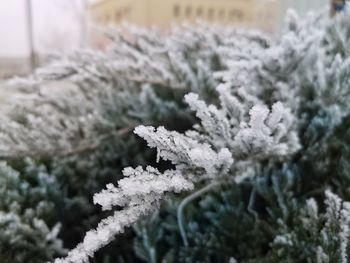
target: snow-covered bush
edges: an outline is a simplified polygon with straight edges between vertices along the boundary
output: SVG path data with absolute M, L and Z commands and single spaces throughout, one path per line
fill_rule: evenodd
M 57 235 L 59 227 L 52 228 L 57 224 L 61 226 L 57 241 L 62 240 L 63 246 L 69 248 L 74 247 L 88 229 L 94 228 L 99 220 L 110 213 L 100 213 L 99 209 L 93 206 L 91 201 L 93 194 L 99 191 L 108 183 L 116 183 L 121 177 L 122 167 L 144 165 L 153 160 L 153 154 L 132 132 L 139 124 L 161 126 L 180 131 L 188 130 L 196 120 L 183 101 L 183 96 L 190 91 L 195 92 L 208 102 L 216 102 L 215 89 L 220 82 L 214 78 L 213 72 L 219 72 L 228 68 L 225 60 L 229 52 L 231 57 L 237 59 L 240 55 L 251 56 L 256 50 L 268 48 L 271 40 L 258 32 L 247 32 L 234 29 L 202 25 L 195 28 L 190 27 L 176 28 L 168 37 L 152 32 L 131 28 L 132 39 L 126 39 L 117 34 L 113 35 L 114 45 L 106 52 L 80 51 L 60 59 L 41 69 L 31 77 L 10 80 L 9 86 L 1 88 L 2 95 L 6 97 L 0 104 L 0 157 L 9 161 L 6 165 L 19 172 L 19 178 L 24 178 L 27 173 L 17 167 L 18 162 L 28 157 L 34 158 L 38 171 L 33 173 L 34 178 L 39 175 L 39 170 L 44 169 L 49 178 L 55 178 L 54 186 L 60 194 L 53 196 L 39 195 L 35 202 L 50 202 L 51 212 L 41 216 L 34 214 L 28 219 L 13 220 L 12 227 L 20 229 L 23 220 L 32 228 L 30 236 L 47 237 L 48 243 L 39 247 L 49 256 L 31 252 L 37 248 L 27 246 L 18 250 L 8 248 L 7 243 L 0 243 L 0 251 L 5 251 L 12 260 L 14 254 L 18 254 L 19 261 L 29 258 L 35 262 L 44 262 L 62 254 L 66 251 L 56 249 L 56 245 L 50 245 L 51 227 Z M 107 261 L 129 249 L 130 245 L 125 246 L 125 242 L 119 242 L 120 250 L 111 249 L 103 259 Z M 49 227 L 36 228 L 31 225 L 35 216 Z M 17 202 L 21 213 L 27 208 L 27 203 Z M 44 193 L 49 190 L 41 183 L 37 188 Z M 170 166 L 166 163 L 161 163 L 159 170 Z M 13 188 L 21 188 L 20 182 Z M 5 260 L 5 255 L 0 254 L 1 258 Z M 30 207 L 37 207 L 34 202 Z M 124 258 L 131 258 L 127 253 Z
M 0 224 L 1 231 L 0 236 L 0 252 L 1 262 L 12 262 L 16 263 L 27 262 L 43 262 L 51 260 L 58 256 L 63 255 L 67 252 L 63 247 L 63 242 L 58 236 L 60 225 L 55 218 L 57 211 L 55 206 L 55 202 L 62 194 L 55 177 L 47 173 L 45 167 L 37 164 L 31 160 L 27 159 L 11 164 L 19 170 L 15 170 L 10 166 L 3 162 L 0 163 Z
M 349 229 L 349 203 L 341 201 L 350 199 L 350 133 L 349 81 L 350 49 L 350 10 L 331 19 L 323 13 L 302 19 L 290 12 L 285 32 L 279 39 L 271 40 L 259 33 L 212 26 L 178 28 L 166 37 L 151 31 L 129 28 L 132 37 L 124 39 L 123 34 L 113 34 L 115 45 L 105 52 L 81 51 L 60 59 L 27 78 L 12 80 L 9 86 L 1 90 L 6 98 L 0 104 L 0 157 L 9 161 L 1 163 L 0 224 L 5 231 L 0 232 L 0 259 L 5 262 L 45 262 L 61 255 L 57 262 L 86 262 L 101 248 L 133 225 L 137 234 L 134 251 L 143 259 L 150 262 L 234 262 L 267 263 L 294 262 L 347 262 Z M 100 262 L 114 262 L 123 253 L 113 248 Z M 63 247 L 72 248 L 87 229 L 95 228 L 100 219 L 96 229 L 88 232 L 83 242 L 67 254 Z M 92 194 L 99 191 L 92 200 L 104 209 L 102 214 L 90 204 Z M 149 150 L 137 136 L 143 138 L 156 153 Z
M 219 82 L 214 79 L 213 73 L 227 69 L 224 59 L 226 55 L 221 49 L 241 50 L 249 55 L 252 49 L 263 49 L 270 44 L 268 38 L 257 32 L 248 33 L 233 29 L 202 25 L 196 28 L 178 28 L 168 37 L 152 32 L 129 28 L 130 32 L 134 34 L 131 40 L 123 38 L 121 34 L 114 36 L 115 42 L 111 49 L 104 52 L 92 51 L 88 50 L 75 53 L 39 70 L 33 77 L 10 80 L 11 88 L 5 92 L 11 99 L 5 101 L 1 108 L 2 112 L 1 143 L 0 156 L 4 157 L 34 155 L 65 155 L 92 149 L 101 142 L 134 129 L 140 122 L 145 123 L 171 122 L 173 118 L 190 118 L 184 116 L 182 96 L 190 91 L 196 92 L 209 100 Z
M 181 245 L 169 246 L 164 258 L 158 257 L 156 246 L 162 235 L 152 245 L 147 231 L 139 231 L 144 246 L 137 245 L 140 256 L 151 262 L 215 262 L 211 256 L 217 249 L 222 254 L 219 262 L 347 262 L 349 230 L 349 204 L 327 189 L 331 189 L 343 198 L 349 198 L 348 185 L 349 130 L 350 100 L 349 84 L 350 14 L 349 10 L 333 19 L 328 18 L 324 13 L 301 21 L 294 13 L 289 13 L 287 27 L 282 37 L 268 46 L 255 48 L 256 43 L 246 48 L 229 52 L 225 58 L 227 68 L 212 73 L 222 84 L 217 87 L 217 95 L 208 106 L 198 95 L 191 93 L 185 96 L 185 100 L 194 112 L 199 121 L 193 128 L 183 132 L 170 131 L 163 127 L 138 126 L 134 132 L 147 141 L 148 146 L 157 150 L 157 161 L 161 158 L 172 163 L 172 167 L 162 172 L 153 167 L 124 168 L 124 177 L 116 186 L 109 184 L 106 189 L 95 195 L 94 202 L 109 210 L 117 207 L 115 214 L 101 221 L 96 230 L 89 231 L 83 241 L 64 258 L 55 262 L 87 262 L 99 248 L 109 243 L 113 237 L 157 209 L 165 196 L 174 193 L 193 191 L 177 206 L 178 231 L 185 249 L 181 249 Z M 222 221 L 214 226 L 221 230 L 210 234 L 211 226 L 202 231 L 212 237 L 211 242 L 204 243 L 205 236 L 187 234 L 191 229 L 191 225 L 186 229 L 184 211 L 187 205 L 220 185 L 235 189 L 248 185 L 248 194 L 235 204 L 228 204 L 242 214 L 236 219 L 249 218 L 249 223 L 238 222 L 245 226 L 250 225 L 254 233 L 239 233 L 239 241 L 254 243 L 253 249 L 234 241 L 226 243 L 225 247 L 220 247 L 220 240 L 225 239 L 232 222 Z M 324 213 L 319 212 L 324 196 L 326 192 L 326 208 Z M 215 223 L 215 212 L 210 214 L 211 222 Z M 255 241 L 254 232 L 264 242 Z M 216 208 L 204 206 L 204 211 Z M 334 147 L 343 143 L 341 148 Z M 196 189 L 201 184 L 204 188 Z M 177 258 L 176 253 L 183 253 Z

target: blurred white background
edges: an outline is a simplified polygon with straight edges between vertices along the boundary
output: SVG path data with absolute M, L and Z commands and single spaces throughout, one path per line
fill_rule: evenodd
M 77 46 L 81 40 L 81 26 L 79 21 L 84 1 L 80 0 L 32 0 L 33 32 L 33 38 L 35 50 L 39 50 L 44 52 L 51 51 L 69 51 Z M 29 54 L 28 46 L 26 2 L 27 0 L 0 0 L 0 57 L 24 56 Z

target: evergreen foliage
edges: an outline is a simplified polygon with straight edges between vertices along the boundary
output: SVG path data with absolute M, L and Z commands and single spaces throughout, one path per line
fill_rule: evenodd
M 0 180 L 1 184 L 0 195 L 0 225 L 1 229 L 0 238 L 0 252 L 1 262 L 13 262 L 17 263 L 28 262 L 43 262 L 51 260 L 58 256 L 63 255 L 67 252 L 63 247 L 63 241 L 57 237 L 61 227 L 55 217 L 56 211 L 55 202 L 60 199 L 62 194 L 55 177 L 49 174 L 44 166 L 36 163 L 29 159 L 24 159 L 13 164 L 19 170 L 15 170 L 10 166 L 3 162 L 0 163 Z
M 81 51 L 40 70 L 33 77 L 13 81 L 7 91 L 10 99 L 1 106 L 0 156 L 9 161 L 0 167 L 5 186 L 0 203 L 0 222 L 12 231 L 0 233 L 0 253 L 4 253 L 4 261 L 29 262 L 43 262 L 62 255 L 56 262 L 88 262 L 97 250 L 118 238 L 129 238 L 129 227 L 133 226 L 137 236 L 134 241 L 134 250 L 141 260 L 148 262 L 226 262 L 267 263 L 313 262 L 317 263 L 348 262 L 348 248 L 350 212 L 349 172 L 350 112 L 349 72 L 350 58 L 350 9 L 332 18 L 322 13 L 302 19 L 292 12 L 288 14 L 285 32 L 278 40 L 271 40 L 257 32 L 249 32 L 212 26 L 204 26 L 176 29 L 166 38 L 149 31 L 129 28 L 133 35 L 129 40 L 120 35 L 113 35 L 116 46 L 105 52 Z M 127 248 L 127 252 L 106 250 L 104 255 L 97 255 L 97 260 L 104 262 L 136 260 Z M 91 205 L 91 196 L 96 192 L 92 201 L 102 206 L 103 214 Z M 156 156 L 139 138 L 132 134 L 133 129 L 136 135 L 144 139 L 149 147 L 156 149 Z M 63 247 L 74 247 L 79 240 L 84 240 L 67 254 Z M 27 240 L 34 237 L 36 246 L 29 246 Z M 58 236 L 59 223 L 63 229 Z
M 143 178 L 156 168 L 124 169 L 133 178 L 95 195 L 98 204 L 122 207 L 121 211 L 130 212 L 130 204 L 134 208 L 133 215 L 140 218 L 150 211 L 148 206 L 150 202 L 158 203 L 163 193 L 155 185 L 161 185 L 163 176 L 181 175 L 182 184 L 177 185 L 175 192 L 188 190 L 189 183 L 207 185 L 192 193 L 177 206 L 172 205 L 157 213 L 138 227 L 139 239 L 135 246 L 140 257 L 150 262 L 348 262 L 349 206 L 327 188 L 339 192 L 347 185 L 340 183 L 333 173 L 330 168 L 336 166 L 340 159 L 347 160 L 342 151 L 335 159 L 331 151 L 333 139 L 344 145 L 346 141 L 336 137 L 343 126 L 342 136 L 348 133 L 347 120 L 349 115 L 348 68 L 347 42 L 349 38 L 349 10 L 332 20 L 319 16 L 300 22 L 294 13 L 290 13 L 287 30 L 279 41 L 269 47 L 240 60 L 228 63 L 228 70 L 214 74 L 226 84 L 217 87 L 218 101 L 208 106 L 193 93 L 184 97 L 200 122 L 184 133 L 172 132 L 161 127 L 157 128 L 140 126 L 134 132 L 146 140 L 149 146 L 157 149 L 157 157 L 171 162 L 174 167 L 158 175 L 159 181 L 143 185 Z M 85 262 L 103 242 L 90 236 L 103 237 L 103 231 L 98 228 L 89 232 L 82 243 L 60 262 Z M 187 205 L 221 184 L 226 186 L 226 192 L 219 192 L 219 198 L 212 195 L 197 205 L 193 204 L 186 218 L 183 213 Z M 130 189 L 139 184 L 138 191 L 147 195 L 130 196 L 127 203 L 119 201 L 124 189 Z M 105 222 L 120 232 L 126 225 L 116 218 Z M 226 199 L 233 195 L 233 200 Z M 322 207 L 325 192 L 326 198 Z
M 171 35 L 165 38 L 157 33 L 131 28 L 132 39 L 125 39 L 122 34 L 113 34 L 113 46 L 105 52 L 88 51 L 79 51 L 38 70 L 34 75 L 27 78 L 11 80 L 8 87 L 1 89 L 8 98 L 1 103 L 0 154 L 1 158 L 9 161 L 7 165 L 25 176 L 22 168 L 21 159 L 29 157 L 34 158 L 37 166 L 45 169 L 49 178 L 55 178 L 54 186 L 59 193 L 53 200 L 44 195 L 35 202 L 49 202 L 52 207 L 44 216 L 36 215 L 51 227 L 57 224 L 61 225 L 58 237 L 66 248 L 73 248 L 83 237 L 85 232 L 94 227 L 102 218 L 111 213 L 101 213 L 99 209 L 92 204 L 92 196 L 109 183 L 116 183 L 121 177 L 123 167 L 144 165 L 154 160 L 154 153 L 148 150 L 145 144 L 131 132 L 140 124 L 163 125 L 168 128 L 182 131 L 191 127 L 195 120 L 183 102 L 183 95 L 192 90 L 211 101 L 212 95 L 218 82 L 211 73 L 228 68 L 225 61 L 226 53 L 221 50 L 225 48 L 232 50 L 248 48 L 247 43 L 263 48 L 269 44 L 268 38 L 258 32 L 247 33 L 239 30 L 202 25 L 198 27 L 175 28 Z M 137 261 L 132 250 L 132 233 L 129 231 L 96 257 L 103 262 L 110 262 L 117 258 L 128 262 Z M 34 262 L 45 262 L 52 259 L 52 255 L 57 256 L 65 254 L 49 244 L 40 247 L 50 256 L 45 257 L 37 254 L 35 246 L 10 250 L 4 242 L 4 254 L 0 255 L 3 260 L 6 253 L 20 254 Z M 43 236 L 42 229 L 34 228 L 32 236 Z M 21 213 L 17 221 L 29 221 Z M 41 185 L 43 191 L 49 191 L 49 185 Z M 168 163 L 162 163 L 160 167 L 168 167 Z M 27 208 L 21 202 L 20 207 Z
M 257 165 L 246 179 L 228 185 L 224 183 L 219 189 L 215 189 L 187 205 L 184 219 L 188 246 L 180 235 L 177 212 L 178 206 L 168 201 L 160 211 L 138 225 L 137 229 L 138 237 L 134 248 L 142 258 L 148 262 L 307 262 L 348 262 L 349 216 L 348 204 L 327 189 L 337 192 L 344 200 L 349 200 L 349 165 L 349 106 L 348 65 L 349 58 L 346 54 L 350 35 L 349 11 L 330 21 L 322 17 L 311 17 L 303 22 L 293 13 L 289 14 L 288 30 L 274 48 L 267 49 L 258 60 L 233 62 L 228 72 L 220 74 L 229 84 L 232 93 L 236 93 L 242 86 L 259 100 L 269 104 L 279 100 L 289 106 L 297 121 L 296 130 L 298 134 L 301 149 L 289 158 L 273 164 L 265 161 Z M 243 76 L 237 84 L 237 76 Z

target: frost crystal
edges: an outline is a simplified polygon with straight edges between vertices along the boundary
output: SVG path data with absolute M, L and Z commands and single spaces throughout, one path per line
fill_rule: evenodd
M 111 185 L 107 185 L 107 189 L 99 193 L 94 196 L 94 203 L 101 205 L 104 210 L 110 210 L 115 206 L 123 207 L 123 209 L 115 212 L 113 216 L 108 217 L 100 222 L 95 230 L 88 231 L 82 243 L 81 243 L 74 249 L 70 251 L 67 257 L 63 259 L 57 259 L 55 263 L 66 263 L 73 262 L 77 263 L 88 262 L 89 258 L 93 256 L 96 251 L 113 240 L 116 234 L 123 232 L 126 227 L 130 226 L 142 217 L 141 216 L 149 214 L 159 206 L 159 202 L 163 199 L 165 194 L 169 192 L 176 192 L 192 190 L 193 184 L 176 171 L 167 170 L 162 175 L 156 168 L 148 167 L 144 170 L 140 167 L 135 169 L 129 168 L 124 169 L 125 178 L 118 182 L 118 187 Z

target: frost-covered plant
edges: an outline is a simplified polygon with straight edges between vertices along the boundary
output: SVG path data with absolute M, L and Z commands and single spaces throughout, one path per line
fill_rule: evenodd
M 95 231 L 88 232 L 84 239 L 83 243 L 79 244 L 75 249 L 71 251 L 66 259 L 62 260 L 56 260 L 56 262 L 63 262 L 67 261 L 74 262 L 84 262 L 88 260 L 88 255 L 92 255 L 96 250 L 105 245 L 115 238 L 115 235 L 123 232 L 125 227 L 129 226 L 137 221 L 143 214 L 148 214 L 158 207 L 159 203 L 167 192 L 177 192 L 185 190 L 192 190 L 193 184 L 185 179 L 181 174 L 169 171 L 162 174 L 156 169 L 149 167 L 145 170 L 140 167 L 135 169 L 124 169 L 124 176 L 126 177 L 118 182 L 119 189 L 111 185 L 107 185 L 107 189 L 94 197 L 94 202 L 100 204 L 103 209 L 109 210 L 114 206 L 121 206 L 125 209 L 116 212 L 111 216 L 101 221 Z
M 305 199 L 294 196 L 297 183 L 299 179 L 286 168 L 278 173 L 270 171 L 258 180 L 247 181 L 243 183 L 223 185 L 212 190 L 212 193 L 201 197 L 199 201 L 190 203 L 186 209 L 186 234 L 190 244 L 186 246 L 182 241 L 178 228 L 175 210 L 179 203 L 173 199 L 166 201 L 161 210 L 155 213 L 146 220 L 141 221 L 136 228 L 138 235 L 135 245 L 135 250 L 142 259 L 148 262 L 227 262 L 234 258 L 242 262 L 268 262 L 272 263 L 287 262 L 348 262 L 343 260 L 348 254 L 346 250 L 349 232 L 349 210 L 348 203 L 343 201 L 336 195 L 326 190 L 325 208 L 318 205 L 315 199 Z M 325 198 L 322 192 L 320 200 Z M 252 193 L 248 199 L 248 193 Z
M 1 103 L 0 157 L 17 160 L 27 156 L 53 159 L 46 160 L 49 178 L 54 175 L 64 193 L 58 203 L 64 203 L 70 198 L 80 200 L 79 208 L 92 218 L 78 215 L 78 221 L 70 212 L 53 219 L 22 216 L 27 204 L 21 204 L 13 218 L 14 226 L 29 225 L 33 236 L 38 235 L 46 256 L 33 259 L 38 261 L 50 259 L 58 253 L 55 223 L 70 221 L 65 232 L 71 231 L 70 224 L 81 224 L 90 228 L 99 217 L 88 203 L 89 194 L 100 190 L 102 184 L 114 182 L 94 197 L 94 201 L 106 210 L 107 218 L 102 220 L 95 230 L 89 231 L 84 241 L 58 262 L 85 262 L 98 249 L 112 241 L 116 235 L 158 209 L 162 201 L 168 197 L 191 191 L 170 213 L 176 214 L 179 241 L 173 246 L 181 255 L 176 259 L 176 253 L 165 253 L 174 257 L 167 262 L 213 262 L 212 255 L 224 262 L 290 262 L 295 260 L 294 251 L 305 250 L 301 260 L 345 261 L 345 253 L 339 257 L 336 251 L 345 251 L 347 203 L 342 209 L 331 210 L 345 215 L 328 221 L 340 225 L 344 229 L 334 229 L 324 220 L 315 220 L 319 231 L 312 232 L 310 241 L 303 234 L 305 230 L 305 202 L 312 207 L 322 207 L 321 197 L 326 189 L 331 189 L 342 198 L 348 200 L 349 166 L 349 87 L 348 83 L 350 15 L 348 10 L 332 20 L 322 14 L 302 20 L 290 12 L 286 31 L 280 39 L 272 41 L 258 33 L 211 26 L 177 29 L 167 38 L 156 33 L 132 28 L 133 37 L 126 39 L 122 35 L 113 35 L 115 47 L 105 52 L 81 51 L 39 70 L 33 77 L 13 81 L 10 87 L 3 90 L 8 99 Z M 241 200 L 225 198 L 217 210 L 211 206 L 210 216 L 200 212 L 209 207 L 195 205 L 194 201 L 220 185 L 236 191 L 235 184 L 242 188 Z M 137 166 L 150 162 L 149 153 L 131 133 L 134 128 L 136 134 L 145 139 L 150 147 L 156 149 L 158 157 L 170 162 L 143 168 Z M 248 230 L 253 230 L 247 235 L 237 230 L 237 243 L 233 237 L 228 239 L 235 248 L 229 249 L 222 240 L 228 229 L 241 224 Z M 196 228 L 195 214 L 208 218 L 220 231 L 212 231 L 213 227 Z M 277 241 L 294 234 L 292 251 L 277 245 Z M 220 220 L 216 215 L 224 215 L 227 208 L 233 209 L 236 221 Z M 123 179 L 116 182 L 122 166 L 129 165 L 139 168 L 125 168 Z M 154 250 L 149 250 L 150 260 L 161 261 Z M 342 202 L 328 192 L 328 201 L 337 204 Z M 184 99 L 194 114 L 189 112 L 181 98 L 189 92 Z M 43 194 L 31 207 L 48 198 Z M 238 222 L 241 218 L 249 219 L 247 224 Z M 32 250 L 26 249 L 21 260 Z M 223 254 L 213 253 L 213 246 Z M 326 239 L 333 235 L 332 241 L 327 244 Z M 305 249 L 304 242 L 312 244 Z
M 213 94 L 219 81 L 215 80 L 212 73 L 228 68 L 224 59 L 228 53 L 220 51 L 224 49 L 249 56 L 252 51 L 269 47 L 270 39 L 258 32 L 248 32 L 235 29 L 204 25 L 194 27 L 174 28 L 173 32 L 168 36 L 145 30 L 131 28 L 132 39 L 125 39 L 122 34 L 112 34 L 113 44 L 109 50 L 102 52 L 85 50 L 72 54 L 38 70 L 33 76 L 11 80 L 8 86 L 2 87 L 1 92 L 7 98 L 0 103 L 0 158 L 16 161 L 28 156 L 35 158 L 40 169 L 47 169 L 47 174 L 56 178 L 57 187 L 61 193 L 54 202 L 53 212 L 41 217 L 42 221 L 51 227 L 57 223 L 63 224 L 59 235 L 64 242 L 65 247 L 75 246 L 77 241 L 86 230 L 92 228 L 100 219 L 99 211 L 90 204 L 92 194 L 98 191 L 107 183 L 115 182 L 120 178 L 122 167 L 144 165 L 150 161 L 151 154 L 132 132 L 134 128 L 141 124 L 163 126 L 181 131 L 190 128 L 195 120 L 182 100 L 184 94 L 192 90 L 199 94 L 209 102 L 217 100 Z M 22 255 L 31 255 L 34 261 L 43 262 L 49 259 L 31 254 L 30 250 L 25 248 Z M 43 235 L 44 228 L 37 229 L 31 235 Z M 49 199 L 43 195 L 37 202 Z M 46 245 L 47 253 L 51 253 L 52 249 Z M 16 169 L 12 161 L 8 164 Z M 20 169 L 20 178 L 24 172 Z M 26 206 L 20 202 L 19 207 Z
M 60 201 L 63 207 L 61 213 L 55 220 L 62 222 L 61 235 L 67 247 L 74 246 L 86 230 L 93 227 L 101 218 L 98 209 L 91 204 L 91 196 L 108 183 L 115 183 L 122 175 L 122 168 L 129 165 L 136 166 L 148 163 L 152 154 L 137 137 L 132 134 L 133 129 L 141 124 L 160 125 L 181 131 L 190 128 L 195 120 L 182 101 L 183 95 L 190 91 L 194 91 L 210 101 L 218 81 L 214 79 L 212 72 L 223 70 L 227 67 L 224 58 L 227 53 L 222 53 L 218 50 L 226 47 L 230 50 L 245 50 L 249 54 L 250 45 L 262 49 L 270 45 L 269 38 L 258 32 L 250 32 L 229 28 L 200 25 L 196 27 L 175 28 L 168 37 L 156 32 L 134 28 L 128 29 L 133 36 L 130 40 L 117 33 L 110 35 L 113 39 L 111 48 L 103 52 L 87 50 L 76 52 L 64 58 L 59 58 L 51 64 L 40 69 L 32 76 L 20 79 L 12 79 L 9 86 L 3 87 L 1 91 L 6 100 L 1 101 L 0 110 L 0 158 L 5 159 L 20 159 L 27 156 L 44 159 L 49 173 L 56 177 L 64 195 Z
M 299 147 L 298 140 L 295 133 L 290 131 L 293 129 L 293 117 L 289 110 L 284 107 L 282 103 L 278 102 L 273 105 L 271 111 L 264 105 L 257 104 L 250 109 L 248 99 L 244 98 L 238 98 L 230 94 L 230 89 L 226 86 L 219 86 L 220 97 L 219 97 L 221 109 L 217 109 L 214 105 L 206 106 L 204 102 L 199 100 L 198 95 L 192 94 L 185 95 L 185 100 L 189 104 L 190 108 L 196 112 L 196 116 L 201 120 L 201 126 L 195 128 L 199 129 L 200 134 L 193 134 L 193 136 L 209 142 L 216 149 L 227 147 L 232 154 L 234 159 L 238 160 L 243 158 L 265 159 L 277 156 L 284 156 L 296 151 Z
M 218 87 L 218 105 L 208 106 L 192 93 L 184 98 L 201 122 L 185 133 L 171 132 L 162 127 L 156 129 L 152 127 L 142 126 L 135 129 L 135 133 L 145 139 L 150 147 L 157 149 L 158 157 L 171 162 L 174 167 L 162 173 L 154 168 L 138 169 L 127 168 L 125 173 L 132 176 L 116 186 L 110 186 L 95 197 L 95 202 L 109 209 L 114 205 L 121 208 L 116 213 L 121 216 L 108 218 L 99 225 L 97 229 L 88 232 L 84 241 L 69 253 L 67 257 L 56 262 L 86 262 L 100 246 L 106 244 L 111 238 L 107 229 L 114 228 L 114 234 L 124 231 L 125 227 L 151 212 L 151 204 L 158 203 L 165 193 L 185 191 L 200 183 L 242 183 L 260 181 L 259 171 L 285 173 L 301 178 L 308 172 L 317 170 L 312 165 L 317 152 L 322 150 L 320 155 L 329 153 L 329 141 L 350 113 L 347 101 L 349 100 L 348 77 L 348 49 L 350 21 L 349 17 L 348 11 L 332 20 L 315 16 L 301 23 L 290 13 L 289 29 L 279 40 L 259 52 L 243 51 L 250 55 L 236 61 L 228 56 L 227 70 L 214 74 L 226 85 Z M 309 253 L 320 262 L 347 262 L 348 217 L 348 203 L 343 203 L 333 194 L 327 191 L 327 202 L 328 208 L 323 221 L 311 223 L 317 225 L 325 222 L 323 226 L 311 235 L 312 246 L 305 249 L 305 254 Z M 267 213 L 278 222 L 290 218 L 291 230 L 281 234 L 275 233 L 274 242 L 266 246 L 267 257 L 264 262 L 278 262 L 284 250 L 275 249 L 275 244 L 295 245 L 297 252 L 306 243 L 302 234 L 293 230 L 297 225 L 298 218 L 302 218 L 301 228 L 307 225 L 307 216 L 299 204 L 294 214 L 290 214 L 294 205 L 305 200 L 305 196 L 289 203 L 292 207 L 285 206 L 280 193 L 274 206 L 262 205 L 266 212 L 260 212 L 256 206 L 256 191 L 262 190 L 256 185 L 252 190 L 247 211 L 255 215 L 257 221 Z M 295 195 L 313 195 L 313 191 L 319 191 L 313 180 L 293 189 Z M 164 185 L 164 179 L 167 175 L 171 181 L 174 175 L 181 184 L 174 186 L 170 183 Z M 320 182 L 323 187 L 341 188 L 328 179 Z M 203 189 L 192 194 L 182 202 L 191 200 L 204 193 Z M 308 211 L 317 208 L 315 198 L 307 202 Z M 335 161 L 328 158 L 324 164 L 314 163 L 328 168 Z M 283 191 L 277 179 L 273 179 L 274 188 Z M 125 189 L 133 189 L 135 185 L 141 185 L 128 196 Z M 182 223 L 180 204 L 178 216 L 180 232 Z M 149 185 L 144 183 L 144 179 L 151 173 Z M 283 260 L 289 262 L 296 258 L 286 256 Z M 278 214 L 273 214 L 273 208 L 279 208 Z M 301 256 L 301 260 L 306 260 L 312 256 Z M 287 238 L 295 234 L 295 239 L 291 241 Z M 318 240 L 314 233 L 318 233 L 322 236 Z M 310 176 L 319 176 L 312 172 Z M 228 260 L 235 261 L 233 256 Z M 255 262 L 263 262 L 256 258 Z M 275 216 L 280 214 L 281 218 Z
M 211 262 L 220 256 L 216 261 L 229 262 L 230 258 L 236 258 L 238 262 L 340 262 L 346 262 L 339 252 L 346 250 L 341 246 L 347 242 L 340 242 L 347 233 L 348 222 L 339 218 L 332 219 L 334 224 L 346 230 L 329 229 L 325 219 L 327 213 L 319 216 L 320 220 L 314 221 L 312 227 L 303 225 L 305 217 L 305 203 L 317 204 L 322 208 L 323 192 L 330 187 L 345 200 L 349 200 L 349 162 L 350 144 L 348 103 L 349 99 L 348 75 L 347 70 L 349 34 L 349 10 L 332 20 L 321 16 L 303 21 L 290 14 L 288 37 L 283 37 L 277 45 L 283 45 L 278 49 L 269 49 L 258 59 L 241 65 L 234 63 L 230 70 L 219 75 L 226 78 L 233 94 L 247 93 L 264 101 L 274 103 L 277 99 L 289 106 L 297 118 L 296 130 L 300 139 L 301 150 L 289 160 L 283 160 L 283 168 L 264 164 L 259 168 L 255 169 L 252 176 L 240 184 L 246 194 L 237 197 L 241 202 L 229 199 L 224 195 L 219 203 L 216 192 L 200 199 L 199 205 L 188 205 L 186 209 L 186 229 L 189 246 L 181 244 L 180 230 L 176 226 L 162 223 L 162 236 L 150 225 L 154 222 L 165 217 L 173 224 L 170 218 L 176 214 L 176 207 L 160 210 L 160 216 L 155 215 L 149 225 L 140 232 L 136 248 L 141 257 L 152 263 L 151 258 L 144 255 L 152 255 L 157 261 L 170 260 L 166 262 Z M 293 233 L 293 246 L 274 246 L 274 240 L 282 233 L 289 234 Z M 242 81 L 253 82 L 251 86 L 241 86 L 238 73 L 246 74 Z M 305 43 L 304 39 L 312 37 L 308 48 L 300 49 Z M 234 196 L 238 192 L 235 186 L 228 193 Z M 329 200 L 337 199 L 333 195 L 327 194 Z M 295 39 L 294 44 L 287 45 L 291 38 Z M 269 62 L 262 67 L 260 61 Z M 315 197 L 314 201 L 308 201 L 309 197 Z M 239 214 L 239 219 L 231 219 Z M 294 66 L 284 68 L 289 64 Z M 231 73 L 237 71 L 237 75 Z
M 298 139 L 293 129 L 293 118 L 290 112 L 279 103 L 275 104 L 270 112 L 264 104 L 255 106 L 247 112 L 244 106 L 239 103 L 230 105 L 231 107 L 237 107 L 237 111 L 229 111 L 222 102 L 220 110 L 213 105 L 208 106 L 193 94 L 186 95 L 186 100 L 196 112 L 201 121 L 197 128 L 200 132 L 190 132 L 184 135 L 177 132 L 170 132 L 161 127 L 156 130 L 151 127 L 140 126 L 135 129 L 135 133 L 145 139 L 150 147 L 157 148 L 159 158 L 170 161 L 175 166 L 175 170 L 168 170 L 161 174 L 157 169 L 149 167 L 145 171 L 141 168 L 134 169 L 128 168 L 124 170 L 125 179 L 120 180 L 117 187 L 109 185 L 107 189 L 96 195 L 94 201 L 99 204 L 105 209 L 110 209 L 114 206 L 122 206 L 123 210 L 115 212 L 115 215 L 104 220 L 100 223 L 96 230 L 88 232 L 83 242 L 70 252 L 67 258 L 56 262 L 86 262 L 98 248 L 108 243 L 114 235 L 123 231 L 125 227 L 130 225 L 142 216 L 149 213 L 159 201 L 163 199 L 166 192 L 178 192 L 192 189 L 194 183 L 202 179 L 218 179 L 232 174 L 232 181 L 235 175 L 241 175 L 241 168 L 249 163 L 253 165 L 256 160 L 268 160 L 275 156 L 283 158 L 296 152 L 299 147 Z M 227 98 L 238 103 L 238 99 L 232 96 Z M 225 144 L 217 144 L 219 137 Z M 231 114 L 240 114 L 239 118 Z
M 2 161 L 0 164 L 0 226 L 1 230 L 0 237 L 0 254 L 1 262 L 33 262 L 53 260 L 57 256 L 63 255 L 67 252 L 63 247 L 63 242 L 58 236 L 60 228 L 60 224 L 55 221 L 56 212 L 55 202 L 61 194 L 56 179 L 46 171 L 45 167 L 36 165 L 32 160 L 26 159 L 13 165 L 19 170 L 15 170 Z
M 271 245 L 275 252 L 273 261 L 280 262 L 288 262 L 293 261 L 298 262 L 314 260 L 316 262 L 339 262 L 344 263 L 348 262 L 348 245 L 350 233 L 349 229 L 350 219 L 350 204 L 341 200 L 338 196 L 326 190 L 326 201 L 325 199 L 326 210 L 324 214 L 320 214 L 318 206 L 314 199 L 308 199 L 305 207 L 300 209 L 297 214 L 293 219 L 292 229 L 286 222 L 279 221 L 279 231 Z
M 265 49 L 269 44 L 268 38 L 257 32 L 248 33 L 234 29 L 202 25 L 195 28 L 175 28 L 172 34 L 165 38 L 156 32 L 146 31 L 132 27 L 128 29 L 133 36 L 130 41 L 119 34 L 112 35 L 114 42 L 113 46 L 105 52 L 92 51 L 88 50 L 75 53 L 65 58 L 60 59 L 41 69 L 29 78 L 10 80 L 10 86 L 4 91 L 9 97 L 1 107 L 1 116 L 3 120 L 0 129 L 0 138 L 1 142 L 0 156 L 7 158 L 14 156 L 65 155 L 94 149 L 102 142 L 119 136 L 141 123 L 165 123 L 177 118 L 187 119 L 183 110 L 182 95 L 189 91 L 193 91 L 202 95 L 206 98 L 210 98 L 219 82 L 215 80 L 212 73 L 226 69 L 225 55 L 218 51 L 223 47 L 248 53 L 252 45 L 256 49 Z

